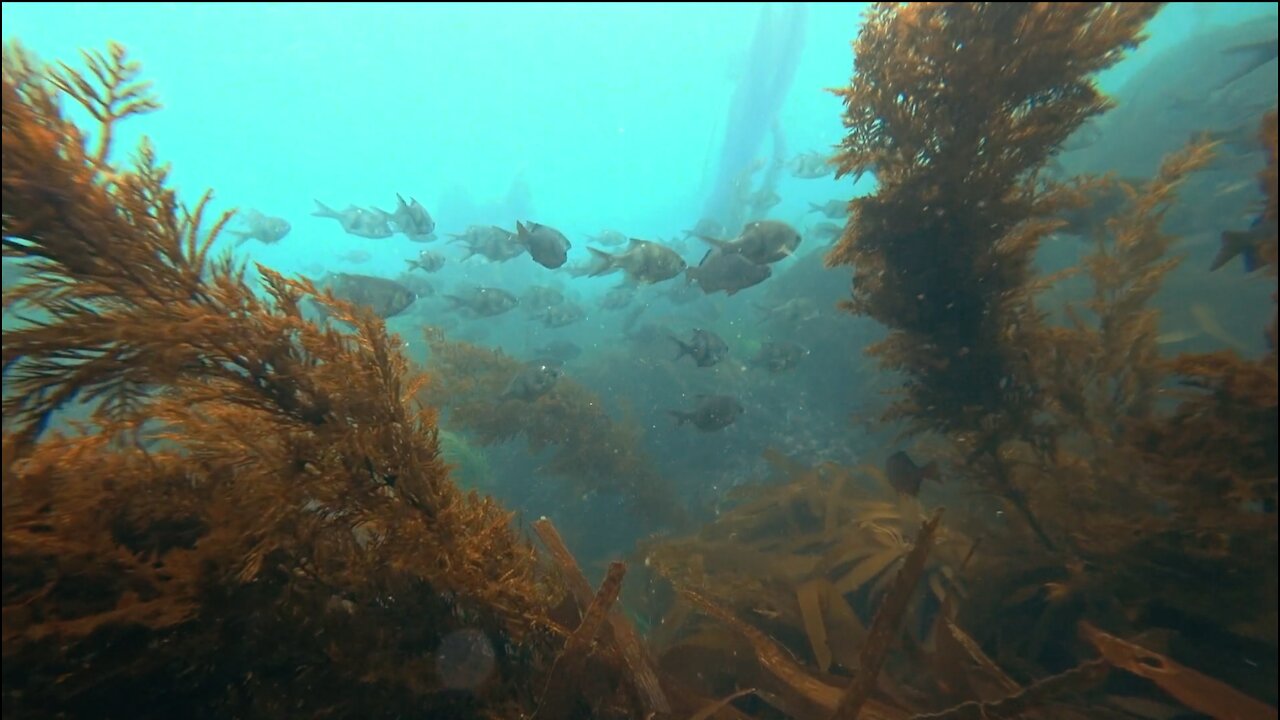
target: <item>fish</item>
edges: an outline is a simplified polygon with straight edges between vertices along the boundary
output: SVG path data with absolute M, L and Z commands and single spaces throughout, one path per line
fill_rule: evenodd
M 445 257 L 439 253 L 424 250 L 419 253 L 418 259 L 405 260 L 411 269 L 420 269 L 428 273 L 435 273 L 442 269 L 446 261 Z
M 1239 69 L 1219 82 L 1219 87 L 1225 87 L 1231 84 L 1260 67 L 1277 59 L 1277 50 L 1280 44 L 1276 35 L 1259 41 L 1239 44 L 1223 49 L 1221 54 L 1228 55 L 1233 55 L 1243 59 L 1243 63 Z M 1276 26 L 1273 17 L 1272 28 Z
M 774 263 L 792 255 L 798 247 L 802 239 L 799 233 L 789 224 L 774 220 L 761 220 L 748 223 L 736 239 L 730 240 L 715 239 L 709 236 L 698 236 L 705 242 L 726 253 L 738 253 L 753 263 L 763 265 Z
M 398 202 L 396 211 L 390 214 L 378 210 L 382 215 L 390 217 L 391 221 L 399 231 L 415 242 L 425 242 L 432 235 L 435 228 L 435 221 L 424 207 L 415 199 L 411 198 L 410 203 L 406 203 L 403 197 L 398 192 L 396 196 Z
M 788 162 L 788 167 L 793 177 L 804 179 L 817 179 L 833 175 L 836 169 L 829 156 L 824 153 L 814 151 L 798 155 Z
M 820 212 L 826 217 L 835 220 L 845 219 L 848 215 L 848 202 L 841 200 L 830 200 L 824 204 L 820 204 L 809 202 L 810 208 L 809 212 Z
M 337 259 L 353 264 L 360 264 L 368 261 L 372 258 L 371 254 L 363 250 L 354 250 L 338 257 Z
M 698 367 L 710 367 L 719 363 L 728 354 L 728 347 L 724 340 L 714 332 L 701 329 L 695 329 L 689 342 L 685 342 L 674 336 L 668 337 L 679 346 L 679 352 L 674 360 L 678 360 L 687 355 L 693 358 Z
M 651 284 L 671 279 L 687 268 L 687 263 L 674 251 L 660 244 L 638 239 L 632 238 L 626 251 L 620 254 L 610 254 L 595 248 L 588 248 L 596 262 L 585 272 L 592 277 L 606 274 L 619 269 L 624 271 L 629 280 L 638 284 Z
M 712 218 L 704 218 L 698 221 L 693 229 L 685 231 L 684 238 L 687 239 L 692 236 L 697 236 L 722 237 L 725 233 L 725 229 L 722 223 Z
M 898 451 L 889 457 L 886 463 L 886 475 L 891 486 L 899 493 L 917 497 L 922 483 L 926 479 L 941 482 L 938 466 L 935 460 L 922 467 L 918 466 L 905 451 Z
M 811 226 L 808 230 L 808 234 L 813 237 L 819 240 L 825 239 L 829 241 L 837 238 L 842 234 L 844 229 L 842 226 L 832 222 L 821 222 Z
M 623 309 L 630 305 L 633 301 L 635 297 L 635 290 L 629 287 L 615 287 L 607 293 L 599 302 L 600 307 L 605 310 L 614 311 Z
M 525 247 L 516 241 L 516 235 L 502 228 L 495 226 L 470 226 L 464 233 L 451 235 L 454 242 L 465 242 L 468 247 L 468 253 L 461 259 L 466 260 L 475 255 L 480 255 L 493 262 L 506 262 L 526 252 Z
M 517 306 L 518 300 L 514 295 L 502 289 L 489 287 L 475 287 L 465 295 L 442 295 L 450 302 L 450 309 L 465 309 L 481 317 L 491 317 L 505 313 Z
M 571 246 L 569 240 L 557 229 L 534 222 L 517 222 L 516 241 L 526 249 L 534 261 L 546 268 L 553 269 L 561 267 L 567 261 L 567 253 Z
M 290 223 L 282 218 L 268 216 L 256 210 L 247 210 L 243 218 L 246 226 L 246 230 L 228 231 L 232 235 L 237 237 L 236 248 L 250 240 L 255 239 L 265 244 L 274 244 L 287 235 L 291 229 Z
M 731 296 L 744 289 L 757 285 L 771 276 L 771 270 L 767 264 L 756 264 L 741 254 L 722 250 L 717 248 L 708 251 L 699 265 L 686 270 L 686 276 L 689 282 L 696 282 L 706 295 L 721 291 Z
M 312 213 L 312 216 L 336 219 L 340 224 L 346 233 L 360 237 L 372 239 L 380 239 L 389 237 L 393 234 L 390 224 L 390 216 L 385 212 L 360 208 L 353 205 L 340 212 L 336 211 L 315 199 L 317 210 Z
M 769 341 L 762 344 L 756 356 L 752 359 L 750 364 L 767 370 L 772 373 L 781 373 L 794 368 L 810 352 L 805 348 L 793 342 L 785 341 Z
M 620 246 L 626 244 L 629 237 L 625 234 L 615 230 L 605 230 L 598 234 L 593 236 L 588 236 L 588 240 L 597 244 L 608 247 Z
M 683 411 L 669 410 L 669 414 L 676 418 L 678 428 L 689 422 L 703 432 L 712 432 L 720 430 L 734 423 L 737 417 L 746 410 L 734 397 L 722 395 L 697 395 L 698 401 L 693 410 L 687 412 Z
M 331 273 L 321 281 L 321 287 L 330 291 L 338 298 L 369 309 L 380 318 L 386 319 L 401 313 L 416 301 L 418 295 L 400 283 L 382 277 L 345 273 Z M 321 314 L 326 314 L 322 307 Z
M 553 389 L 562 373 L 561 369 L 549 363 L 535 361 L 527 364 L 512 377 L 501 397 L 518 399 L 528 402 L 538 399 Z
M 549 361 L 553 364 L 562 364 L 574 360 L 582 354 L 582 348 L 573 342 L 562 339 L 556 339 L 533 351 L 534 356 L 545 362 Z
M 566 299 L 560 291 L 554 288 L 538 285 L 534 285 L 526 289 L 520 296 L 520 305 L 531 314 L 535 314 L 547 308 L 564 303 Z
M 1237 256 L 1242 256 L 1245 273 L 1251 273 L 1258 269 L 1262 264 L 1259 256 L 1262 244 L 1266 242 L 1275 242 L 1277 235 L 1277 227 L 1275 223 L 1266 221 L 1264 215 L 1258 215 L 1246 231 L 1224 231 L 1221 235 L 1221 247 L 1209 268 L 1211 272 L 1219 269 Z
M 812 299 L 807 297 L 797 297 L 775 306 L 771 307 L 760 305 L 755 306 L 759 311 L 770 319 L 791 324 L 806 322 L 818 318 L 820 314 L 816 305 Z
M 549 307 L 541 314 L 542 321 L 545 326 L 554 328 L 563 327 L 580 321 L 586 318 L 586 313 L 580 306 L 568 302 Z

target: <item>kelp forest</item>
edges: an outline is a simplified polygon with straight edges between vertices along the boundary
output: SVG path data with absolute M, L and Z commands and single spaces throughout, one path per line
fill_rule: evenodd
M 819 312 L 869 317 L 887 331 L 867 352 L 893 393 L 880 425 L 909 439 L 945 479 L 947 506 L 896 489 L 879 464 L 805 463 L 775 447 L 759 447 L 771 475 L 733 489 L 713 518 L 690 513 L 642 445 L 643 428 L 568 377 L 532 404 L 503 395 L 518 360 L 428 327 L 426 364 L 410 358 L 379 317 L 310 281 L 212 253 L 233 214 L 210 211 L 211 193 L 180 199 L 158 147 L 120 148 L 119 127 L 161 107 L 139 64 L 117 43 L 50 65 L 15 43 L 3 55 L 3 255 L 29 266 L 24 281 L 4 290 L 3 366 L 3 717 L 8 718 L 387 718 L 686 719 L 1277 718 L 1277 381 L 1274 307 L 1268 356 L 1251 360 L 1232 350 L 1171 354 L 1158 343 L 1156 293 L 1180 261 L 1179 238 L 1162 229 L 1186 184 L 1222 151 L 1215 137 L 1192 137 L 1148 178 L 1055 175 L 1047 169 L 1070 134 L 1114 106 L 1095 79 L 1139 46 L 1159 3 L 875 3 L 855 33 L 851 80 L 838 90 L 846 134 L 833 159 L 839 176 L 875 175 L 875 192 L 850 199 L 848 220 L 824 263 L 853 277 L 848 301 Z M 550 519 L 527 517 L 457 480 L 442 451 L 441 414 L 477 448 L 524 445 L 567 495 L 615 493 L 652 533 L 618 562 L 586 564 Z M 1277 116 L 1273 108 L 1250 130 L 1267 156 L 1255 183 L 1263 233 L 1252 248 L 1275 288 Z M 1062 272 L 1040 272 L 1034 261 L 1043 240 L 1104 194 L 1121 197 L 1082 240 L 1081 263 Z M 1052 290 L 1065 281 L 1088 290 L 1066 300 Z M 303 316 L 319 305 L 330 323 Z M 63 421 L 72 404 L 90 412 Z

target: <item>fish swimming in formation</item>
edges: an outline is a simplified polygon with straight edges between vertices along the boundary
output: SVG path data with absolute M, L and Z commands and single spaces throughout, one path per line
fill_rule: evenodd
M 411 269 L 420 269 L 428 273 L 435 273 L 442 269 L 446 261 L 445 257 L 439 253 L 424 250 L 419 253 L 418 259 L 405 260 Z
M 334 219 L 338 221 L 346 233 L 360 237 L 372 239 L 380 239 L 390 237 L 393 233 L 390 224 L 390 216 L 382 211 L 360 208 L 353 205 L 340 212 L 333 210 L 316 199 L 317 210 L 312 213 L 313 216 Z
M 274 244 L 287 235 L 291 229 L 291 224 L 282 218 L 268 216 L 256 210 L 249 210 L 244 213 L 245 230 L 227 231 L 232 235 L 237 237 L 236 248 L 252 239 L 255 239 L 265 244 Z
M 795 252 L 802 239 L 799 233 L 791 226 L 784 222 L 772 220 L 762 220 L 748 223 L 736 239 L 724 240 L 706 236 L 698 237 L 723 252 L 740 254 L 748 260 L 758 265 L 772 264 L 786 258 Z
M 724 340 L 714 332 L 701 329 L 695 329 L 689 342 L 685 342 L 674 336 L 670 336 L 671 340 L 679 346 L 679 352 L 675 358 L 676 362 L 687 355 L 693 358 L 698 367 L 710 367 L 719 363 L 728 354 L 728 347 Z
M 559 230 L 534 222 L 517 222 L 516 241 L 527 250 L 534 261 L 546 268 L 553 269 L 561 267 L 567 259 L 567 253 L 571 246 L 570 242 Z
M 480 255 L 493 262 L 506 262 L 526 252 L 525 247 L 518 242 L 515 234 L 496 226 L 470 226 L 464 233 L 451 235 L 454 242 L 465 242 L 468 247 L 467 254 L 461 259 L 466 260 L 475 255 Z
M 560 369 L 551 364 L 535 361 L 528 364 L 523 368 L 512 378 L 501 397 L 506 398 L 514 398 L 528 402 L 533 401 L 549 392 L 555 385 L 562 373 Z
M 534 285 L 526 289 L 520 296 L 520 305 L 530 314 L 536 314 L 550 307 L 563 304 L 567 300 L 560 291 L 554 288 L 538 285 Z
M 848 205 L 847 201 L 839 200 L 831 200 L 824 204 L 809 203 L 810 207 L 809 212 L 819 212 L 828 218 L 838 220 L 846 218 L 848 214 Z
M 886 473 L 889 483 L 897 492 L 917 497 L 922 483 L 926 479 L 941 482 L 937 462 L 933 461 L 922 467 L 916 465 L 906 452 L 898 451 L 888 458 L 886 462 Z
M 417 294 L 400 283 L 382 277 L 344 273 L 332 273 L 321 280 L 320 287 L 329 290 L 339 299 L 368 308 L 378 317 L 385 319 L 398 315 L 415 302 Z M 321 314 L 326 314 L 322 307 Z
M 411 198 L 410 203 L 406 203 L 401 195 L 397 193 L 398 206 L 395 212 L 390 214 L 377 210 L 384 216 L 389 216 L 397 229 L 411 240 L 417 242 L 427 242 L 434 238 L 435 222 L 425 208 L 415 199 Z
M 686 276 L 690 282 L 696 282 L 705 295 L 721 291 L 731 296 L 744 289 L 757 285 L 771 276 L 771 270 L 768 265 L 754 263 L 741 254 L 712 248 L 704 257 L 698 266 L 686 269 Z
M 620 254 L 609 254 L 594 248 L 588 248 L 595 260 L 594 265 L 586 270 L 586 274 L 593 276 L 603 275 L 619 269 L 624 271 L 629 280 L 638 284 L 650 284 L 671 279 L 687 268 L 687 263 L 674 251 L 660 244 L 632 238 L 626 251 Z
M 450 302 L 450 309 L 465 309 L 480 317 L 491 317 L 505 313 L 518 305 L 517 297 L 508 292 L 499 288 L 487 287 L 476 287 L 464 295 L 442 295 Z
M 676 418 L 678 426 L 682 426 L 686 421 L 692 423 L 695 427 L 704 432 L 712 432 L 720 430 L 734 423 L 737 417 L 745 411 L 743 407 L 734 397 L 722 395 L 698 395 L 698 402 L 693 410 L 688 412 L 669 410 L 669 414 Z
M 541 320 L 545 326 L 555 328 L 564 327 L 587 318 L 585 310 L 575 304 L 566 302 L 546 308 L 541 314 Z

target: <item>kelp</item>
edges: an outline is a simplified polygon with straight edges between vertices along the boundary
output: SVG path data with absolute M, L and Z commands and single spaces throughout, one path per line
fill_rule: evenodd
M 1174 265 L 1177 238 L 1162 233 L 1163 219 L 1188 175 L 1206 164 L 1215 148 L 1198 140 L 1168 158 L 1151 182 L 1133 184 L 1106 178 L 1054 184 L 1041 177 L 1046 162 L 1070 133 L 1109 105 L 1090 78 L 1140 41 L 1140 30 L 1159 5 L 1139 3 L 1003 4 L 971 3 L 881 4 L 873 7 L 855 46 L 855 74 L 842 96 L 848 132 L 839 157 L 841 175 L 875 171 L 878 190 L 850 203 L 850 221 L 827 263 L 853 266 L 853 297 L 846 308 L 878 319 L 892 332 L 870 351 L 907 378 L 887 418 L 906 421 L 909 432 L 933 432 L 951 444 L 942 452 L 947 480 L 997 496 L 1022 522 L 1004 525 L 955 517 L 957 527 L 989 526 L 968 573 L 982 578 L 957 617 L 1017 680 L 1030 683 L 1080 664 L 1088 651 L 1067 630 L 1085 616 L 1124 634 L 1171 627 L 1197 627 L 1179 637 L 1179 660 L 1202 667 L 1218 648 L 1232 647 L 1266 659 L 1255 675 L 1237 665 L 1239 680 L 1274 693 L 1276 571 L 1276 384 L 1273 358 L 1255 362 L 1228 353 L 1161 358 L 1151 300 Z M 1074 273 L 1086 275 L 1094 294 L 1081 305 L 1066 308 L 1062 325 L 1041 309 L 1042 293 L 1059 278 L 1035 276 L 1029 264 L 1042 238 L 1062 225 L 1057 212 L 1083 204 L 1103 184 L 1118 185 L 1127 199 L 1109 221 L 1092 226 L 1093 251 Z M 1274 200 L 1274 117 L 1261 130 L 1270 156 L 1259 182 Z
M 461 493 L 451 482 L 439 455 L 434 412 L 412 401 L 424 378 L 412 372 L 380 320 L 311 286 L 258 265 L 267 298 L 255 294 L 230 258 L 210 259 L 210 248 L 231 214 L 208 218 L 208 193 L 192 208 L 181 203 L 147 140 L 130 166 L 111 158 L 118 122 L 158 106 L 121 47 L 112 45 L 106 54 L 86 54 L 87 73 L 43 67 L 17 46 L 5 48 L 3 78 L 3 253 L 29 262 L 29 278 L 5 294 L 5 307 L 23 317 L 4 331 L 3 576 L 5 717 L 131 717 L 423 716 L 466 717 L 536 706 L 526 689 L 544 678 L 557 646 L 546 611 L 553 591 L 530 546 L 511 531 L 510 516 L 486 498 Z M 446 686 L 442 653 L 455 630 L 473 633 L 495 667 L 464 694 Z M 299 310 L 303 298 L 314 299 L 354 330 L 348 335 L 309 323 Z M 79 104 L 99 124 L 93 141 L 62 112 L 63 103 Z M 91 408 L 90 420 L 69 428 L 57 414 L 75 400 Z
M 425 330 L 429 351 L 428 370 L 437 381 L 423 388 L 424 400 L 449 412 L 450 425 L 471 433 L 480 445 L 493 445 L 524 437 L 533 455 L 551 449 L 551 456 L 539 470 L 563 479 L 571 498 L 593 491 L 620 494 L 651 527 L 678 526 L 686 520 L 669 481 L 661 475 L 642 450 L 637 427 L 611 419 L 600 398 L 569 378 L 561 377 L 550 392 L 532 401 L 504 396 L 509 383 L 525 364 L 498 351 L 463 342 L 449 341 L 437 327 Z

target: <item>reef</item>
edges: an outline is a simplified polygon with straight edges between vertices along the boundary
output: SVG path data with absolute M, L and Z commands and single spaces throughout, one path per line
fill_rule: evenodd
M 641 448 L 639 428 L 625 421 L 614 421 L 607 412 L 602 399 L 574 380 L 562 376 L 547 393 L 532 400 L 511 397 L 504 391 L 526 364 L 497 350 L 447 339 L 439 329 L 429 328 L 424 332 L 430 354 L 427 365 L 434 381 L 421 389 L 424 401 L 449 413 L 450 426 L 468 431 L 480 445 L 493 445 L 524 437 L 531 456 L 550 450 L 549 458 L 537 470 L 560 479 L 567 499 L 593 492 L 618 494 L 649 528 L 680 526 L 686 519 L 671 482 L 659 473 Z

